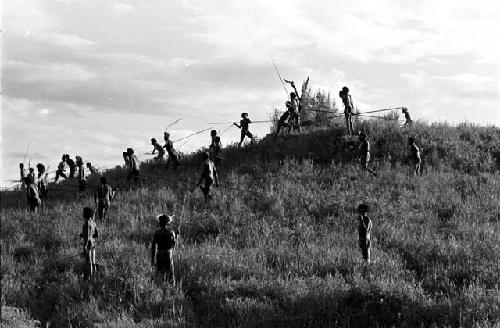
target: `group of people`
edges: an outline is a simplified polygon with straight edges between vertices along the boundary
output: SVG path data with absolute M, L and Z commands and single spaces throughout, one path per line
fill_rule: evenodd
M 95 190 L 94 201 L 97 211 L 90 207 L 84 207 L 83 212 L 84 223 L 80 235 L 86 261 L 86 268 L 83 277 L 87 279 L 95 273 L 95 247 L 99 234 L 95 217 L 102 220 L 108 217 L 112 199 L 117 191 L 108 184 L 106 177 L 100 176 L 100 186 Z M 151 252 L 151 264 L 155 266 L 162 279 L 175 283 L 174 272 L 173 251 L 180 234 L 180 228 L 175 229 L 170 226 L 174 217 L 162 213 L 157 217 L 160 228 L 153 233 Z M 211 186 L 219 187 L 217 170 L 222 160 L 221 156 L 222 146 L 220 137 L 214 129 L 210 133 L 211 141 L 207 152 L 201 153 L 202 171 L 196 186 L 201 189 L 206 203 L 212 199 Z M 38 172 L 36 176 L 33 168 L 29 168 L 28 174 L 21 162 L 20 167 L 22 184 L 28 191 L 28 202 L 31 211 L 35 211 L 41 204 L 41 199 L 47 197 L 48 189 L 48 173 L 42 163 L 36 165 Z M 78 178 L 79 184 L 79 191 L 85 191 L 87 170 L 91 174 L 100 172 L 89 162 L 84 168 L 82 157 L 76 156 L 73 161 L 68 154 L 64 154 L 56 172 L 55 183 L 59 178 L 70 179 Z M 289 82 L 295 90 L 290 93 L 290 99 L 286 101 L 286 112 L 279 118 L 275 135 L 276 138 L 283 127 L 287 126 L 289 130 L 301 130 L 300 115 L 302 110 L 301 99 L 293 82 Z M 371 246 L 370 239 L 372 227 L 372 222 L 368 216 L 369 206 L 361 203 L 358 207 L 358 221 L 359 243 L 363 259 L 367 262 L 371 261 L 370 250 Z M 175 171 L 179 166 L 179 153 L 175 150 L 169 133 L 164 131 L 164 145 L 160 144 L 155 138 L 151 138 L 152 154 L 156 154 L 155 161 L 163 161 L 166 152 L 168 156 L 166 167 L 172 166 Z M 359 132 L 358 136 L 359 140 L 358 159 L 362 169 L 376 176 L 376 172 L 369 168 L 370 157 L 370 143 L 365 132 Z M 128 174 L 126 181 L 137 183 L 140 177 L 139 162 L 132 148 L 127 148 L 123 155 Z M 339 94 L 344 106 L 346 124 L 349 135 L 354 133 L 352 118 L 355 114 L 352 98 L 347 87 L 343 87 Z M 413 138 L 409 138 L 408 142 L 410 157 L 412 165 L 412 172 L 416 175 L 420 174 L 421 158 L 420 151 Z M 237 146 L 240 147 L 247 136 L 253 143 L 254 137 L 249 130 L 250 120 L 247 113 L 242 113 L 240 123 L 234 123 L 241 131 L 241 138 Z M 406 120 L 405 125 L 413 123 L 406 107 L 402 109 Z M 69 167 L 69 174 L 66 176 L 66 167 Z

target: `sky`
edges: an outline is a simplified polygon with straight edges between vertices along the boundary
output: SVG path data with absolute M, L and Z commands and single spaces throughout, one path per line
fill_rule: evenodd
M 146 0 L 126 1 L 100 0 L 3 0 L 1 11 L 2 46 L 1 165 L 2 186 L 18 176 L 18 164 L 24 160 L 34 163 L 42 162 L 54 169 L 63 153 L 78 155 L 100 167 L 122 163 L 121 153 L 128 147 L 134 148 L 142 160 L 152 157 L 144 153 L 151 151 L 150 138 L 162 139 L 162 133 L 168 124 L 182 117 L 170 130 L 173 140 L 210 127 L 221 131 L 240 118 L 240 112 L 248 112 L 252 120 L 268 120 L 273 108 L 284 108 L 286 96 L 272 64 L 272 57 L 284 78 L 302 82 L 309 75 L 311 87 L 336 94 L 343 85 L 349 86 L 355 104 L 360 111 L 406 105 L 414 119 L 455 123 L 466 121 L 481 124 L 500 125 L 500 47 L 495 36 L 500 29 L 500 2 L 492 0 L 462 1 L 443 0 L 313 1 Z M 187 152 L 209 144 L 209 131 L 189 139 L 179 150 Z M 222 136 L 223 145 L 239 139 L 239 131 L 234 126 Z M 269 132 L 269 124 L 252 124 L 251 131 L 262 137 Z M 227 122 L 219 126 L 208 123 Z

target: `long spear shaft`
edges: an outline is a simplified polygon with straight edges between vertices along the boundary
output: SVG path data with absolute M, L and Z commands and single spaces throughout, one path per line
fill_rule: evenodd
M 271 56 L 271 60 L 278 76 L 280 81 L 281 81 L 282 84 L 285 92 L 288 97 L 288 93 L 289 94 L 285 84 L 280 74 L 276 64 L 275 63 L 272 57 Z
M 165 129 L 165 131 L 170 127 L 182 120 L 182 118 L 180 118 L 178 119 L 172 123 L 168 125 Z

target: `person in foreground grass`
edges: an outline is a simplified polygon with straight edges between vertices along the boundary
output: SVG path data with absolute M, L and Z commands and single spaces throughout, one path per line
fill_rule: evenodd
M 370 241 L 371 237 L 372 223 L 369 217 L 367 216 L 369 209 L 368 205 L 364 204 L 360 204 L 358 207 L 358 214 L 359 212 L 358 221 L 359 245 L 361 249 L 362 255 L 367 264 L 371 262 L 371 249 L 370 251 L 371 243 Z
M 27 199 L 30 210 L 30 212 L 32 212 L 36 213 L 38 208 L 41 204 L 41 200 L 39 196 L 39 193 L 37 185 L 35 183 L 35 178 L 34 174 L 29 173 L 31 174 L 26 175 L 25 182 L 27 190 Z
M 151 249 L 151 265 L 156 268 L 157 276 L 163 284 L 166 281 L 175 284 L 173 255 L 173 251 L 178 237 L 180 233 L 178 229 L 174 231 L 173 229 L 166 226 L 172 223 L 173 217 L 161 213 L 157 218 L 158 219 L 160 228 L 154 232 Z
M 358 159 L 360 162 L 361 169 L 369 172 L 375 176 L 378 174 L 368 167 L 368 165 L 370 161 L 370 145 L 365 133 L 361 131 L 359 133 L 359 139 L 360 143 L 359 148 L 359 154 Z
M 106 177 L 100 177 L 101 184 L 98 188 L 94 196 L 94 200 L 97 205 L 98 217 L 100 221 L 107 216 L 109 209 L 111 205 L 111 201 L 114 197 L 115 191 L 110 185 L 108 185 Z
M 83 209 L 83 217 L 85 221 L 82 226 L 82 231 L 80 234 L 81 243 L 84 249 L 83 254 L 84 254 L 85 262 L 84 279 L 89 279 L 93 275 L 95 268 L 95 257 L 96 253 L 95 249 L 96 245 L 96 240 L 99 236 L 98 230 L 94 218 L 94 210 L 88 206 Z
M 197 186 L 200 187 L 204 195 L 205 203 L 212 199 L 210 192 L 212 184 L 215 182 L 215 187 L 219 186 L 216 168 L 214 164 L 210 159 L 209 153 L 205 152 L 201 155 L 201 159 L 203 166 L 202 172 Z
M 410 164 L 412 174 L 416 176 L 420 175 L 421 159 L 420 151 L 419 149 L 416 145 L 413 137 L 409 137 L 408 140 L 408 145 L 410 149 Z
M 251 121 L 248 117 L 248 113 L 243 113 L 241 114 L 242 120 L 240 120 L 240 124 L 234 123 L 234 125 L 241 129 L 241 138 L 238 147 L 241 147 L 241 145 L 246 137 L 250 138 L 251 142 L 253 142 L 253 136 L 249 131 L 249 125 Z

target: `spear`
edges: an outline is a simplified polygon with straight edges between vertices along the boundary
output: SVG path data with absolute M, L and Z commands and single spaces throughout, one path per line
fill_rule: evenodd
M 282 84 L 285 92 L 288 97 L 288 93 L 289 94 L 285 84 L 280 74 L 276 64 L 275 63 L 272 57 L 271 56 L 271 60 L 278 76 L 280 81 L 281 81 Z
M 165 131 L 167 131 L 169 127 L 170 127 L 182 120 L 182 118 L 180 118 L 178 119 L 172 123 L 168 125 L 165 129 Z

